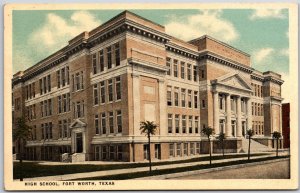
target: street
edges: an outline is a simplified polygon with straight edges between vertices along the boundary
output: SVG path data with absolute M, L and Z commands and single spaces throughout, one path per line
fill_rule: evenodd
M 249 166 L 244 168 L 228 169 L 226 170 L 216 171 L 194 175 L 178 177 L 176 178 L 171 178 L 174 179 L 185 179 L 189 180 L 196 179 L 289 179 L 290 175 L 289 170 L 290 160 L 282 160 L 284 161 L 280 161 L 272 163 L 262 164 L 263 165 Z

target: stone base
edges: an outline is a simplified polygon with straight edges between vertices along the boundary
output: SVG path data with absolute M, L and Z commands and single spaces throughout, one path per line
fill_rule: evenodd
M 71 161 L 72 163 L 79 162 L 85 162 L 86 161 L 85 156 L 86 158 L 85 153 L 75 153 L 71 155 Z
M 242 143 L 241 139 L 235 138 L 231 138 L 233 139 L 227 139 L 223 142 L 224 148 L 224 153 L 236 153 L 240 152 L 240 151 L 242 147 Z M 212 143 L 212 153 L 222 153 L 222 146 L 221 142 L 217 140 L 214 140 L 210 143 Z M 200 150 L 201 154 L 208 154 L 209 152 L 209 147 L 208 140 L 202 140 Z

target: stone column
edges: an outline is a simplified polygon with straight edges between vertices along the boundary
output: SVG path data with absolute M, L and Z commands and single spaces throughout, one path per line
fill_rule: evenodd
M 83 153 L 86 153 L 86 132 L 84 131 L 82 132 L 82 136 L 83 140 L 82 138 L 83 142 Z
M 226 128 L 225 136 L 228 137 L 232 137 L 231 126 L 231 103 L 230 94 L 227 94 L 226 97 L 226 113 L 227 117 Z
M 166 96 L 166 89 L 165 82 L 166 81 L 162 80 L 157 81 L 159 82 L 159 109 L 160 113 L 159 128 L 159 134 L 162 135 L 166 135 L 168 134 L 167 119 L 167 114 L 166 107 L 167 103 Z
M 252 111 L 251 98 L 248 98 L 247 103 L 247 125 L 246 130 L 251 129 L 252 129 Z
M 242 137 L 242 128 L 241 113 L 241 98 L 239 95 L 237 98 L 237 137 Z
M 133 72 L 132 76 L 133 88 L 132 86 L 133 96 L 133 116 L 133 135 L 141 135 L 140 132 L 140 97 L 140 76 L 138 74 L 134 74 Z
M 218 92 L 215 91 L 213 94 L 213 117 L 214 117 L 213 119 L 214 123 L 213 127 L 214 127 L 215 134 L 219 134 L 219 103 L 218 98 L 219 100 L 219 96 Z

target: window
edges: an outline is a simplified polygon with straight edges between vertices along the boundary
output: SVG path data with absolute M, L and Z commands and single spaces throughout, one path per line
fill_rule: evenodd
M 98 105 L 99 101 L 99 95 L 98 88 L 98 84 L 95 84 L 93 87 L 94 101 L 94 105 Z
M 167 71 L 167 75 L 171 75 L 171 69 L 172 71 L 171 66 L 171 58 L 167 58 L 166 61 Z
M 48 99 L 48 115 L 52 115 L 52 99 Z
M 120 54 L 119 43 L 116 43 L 115 46 L 115 60 L 116 64 L 115 62 L 116 66 L 118 66 L 120 65 Z
M 172 91 L 171 93 L 171 87 L 168 87 L 167 90 L 167 104 L 168 106 L 172 106 L 172 93 L 171 95 Z
M 109 122 L 110 134 L 114 133 L 114 119 L 113 112 L 109 112 Z
M 172 61 L 174 62 L 173 66 L 174 70 L 174 77 L 178 77 L 178 63 L 177 65 L 178 61 L 176 60 Z
M 62 86 L 64 87 L 66 83 L 65 74 L 65 69 L 63 68 L 61 69 L 62 79 Z
M 109 98 L 109 102 L 113 101 L 113 81 L 114 80 L 110 79 L 108 81 L 108 90 Z
M 174 153 L 174 144 L 169 144 L 169 157 L 174 157 L 175 156 Z
M 181 62 L 181 78 L 184 79 L 185 77 L 185 63 L 183 62 Z
M 67 82 L 68 86 L 70 82 L 69 73 L 69 66 L 67 66 L 66 68 Z
M 44 117 L 44 107 L 43 102 L 44 101 L 40 102 L 40 105 L 41 117 Z
M 94 119 L 95 133 L 98 134 L 100 134 L 99 127 L 99 117 L 100 116 L 96 115 L 95 114 Z
M 199 117 L 197 116 L 195 116 L 195 133 L 199 133 Z
M 107 160 L 107 146 L 102 146 L 102 158 L 103 160 Z
M 75 91 L 82 89 L 81 88 L 80 81 L 81 83 L 80 78 L 80 73 L 76 73 L 75 76 L 75 89 L 76 87 Z
M 186 156 L 187 156 L 188 150 L 188 143 L 184 143 L 183 146 L 184 144 L 183 149 L 183 155 Z
M 117 158 L 120 162 L 123 158 L 123 146 L 121 145 L 117 145 Z
M 74 108 L 75 118 L 79 118 L 84 116 L 84 101 L 77 101 L 75 105 L 74 103 Z
M 43 80 L 43 86 L 44 88 L 43 89 L 44 93 L 47 93 L 47 77 L 44 77 Z
M 149 160 L 148 147 L 148 146 L 146 143 L 143 147 L 144 152 L 143 150 L 144 154 L 144 158 L 145 160 Z
M 106 115 L 107 114 L 103 113 L 101 115 L 101 124 L 102 134 L 106 134 Z
M 42 79 L 39 80 L 39 81 L 40 95 L 44 94 L 43 93 Z
M 45 138 L 44 129 L 44 124 L 41 124 L 41 137 L 44 141 Z
M 198 92 L 196 91 L 194 91 L 194 108 L 197 109 L 198 107 Z
M 58 70 L 57 73 L 57 86 L 59 89 L 61 84 L 60 79 L 60 70 Z
M 100 152 L 101 154 L 100 150 L 100 146 L 95 146 L 95 161 L 99 161 L 100 159 Z
M 118 110 L 117 113 L 117 129 L 118 133 L 122 133 L 122 115 L 121 110 Z
M 196 143 L 196 154 L 200 154 L 200 143 Z
M 193 76 L 194 74 L 193 78 L 194 76 L 194 81 L 197 82 L 198 80 L 198 70 L 197 66 L 193 66 L 193 72 L 194 70 Z
M 174 98 L 174 104 L 175 106 L 179 106 L 179 93 L 177 92 L 179 92 L 177 87 L 176 89 L 175 87 Z
M 101 99 L 101 103 L 105 103 L 105 95 L 106 97 L 105 90 L 105 83 L 103 80 L 101 83 L 100 81 L 100 85 Z
M 188 108 L 192 108 L 192 91 L 190 90 L 188 90 Z
M 181 89 L 181 106 L 184 107 L 186 106 L 186 93 L 185 89 Z
M 63 112 L 67 112 L 67 98 L 66 94 L 63 94 Z
M 104 70 L 104 57 L 103 50 L 100 50 L 99 53 L 99 58 L 100 68 L 100 72 L 103 72 Z
M 92 56 L 92 60 L 93 74 L 96 74 L 97 72 L 97 59 L 96 54 L 93 54 Z
M 187 79 L 190 80 L 191 80 L 191 78 L 192 74 L 190 73 L 192 73 L 191 70 L 191 64 L 188 64 L 187 67 Z
M 172 114 L 168 114 L 168 133 L 172 133 L 173 127 L 173 123 L 172 125 L 173 119 L 173 118 Z
M 35 83 L 33 81 L 32 85 L 32 89 L 34 90 L 32 90 L 33 96 L 34 99 L 35 95 Z
M 194 143 L 190 143 L 190 155 L 195 155 L 195 148 Z
M 189 133 L 193 133 L 193 127 L 192 126 L 193 120 L 192 116 L 189 116 L 188 126 L 189 128 Z
M 112 58 L 111 51 L 111 47 L 107 47 L 107 67 L 108 69 L 112 68 Z
M 59 134 L 59 138 L 62 138 L 62 132 L 63 134 L 62 130 L 63 124 L 62 126 L 62 122 L 63 121 L 59 120 L 58 125 Z
M 205 71 L 203 70 L 201 70 L 201 78 L 204 79 L 205 77 Z
M 121 98 L 121 82 L 120 77 L 116 77 L 115 87 L 116 91 L 116 100 L 120 100 Z
M 206 106 L 205 100 L 202 100 L 202 108 L 205 108 Z
M 68 132 L 68 123 L 66 119 L 64 120 L 63 121 L 63 137 L 65 138 L 69 137 Z
M 181 156 L 181 145 L 182 144 L 178 143 L 176 145 L 177 154 L 176 152 L 177 156 Z
M 52 91 L 51 90 L 51 76 L 49 74 L 47 79 L 48 81 L 48 92 Z
M 178 133 L 179 133 L 179 116 L 177 113 L 175 116 L 175 132 Z
M 186 133 L 186 115 L 182 115 L 182 133 Z

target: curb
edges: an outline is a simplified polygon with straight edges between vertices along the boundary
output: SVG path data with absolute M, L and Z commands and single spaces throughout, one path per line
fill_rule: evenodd
M 148 177 L 136 178 L 133 180 L 154 180 L 158 180 L 165 179 L 174 178 L 192 175 L 207 173 L 215 171 L 227 170 L 231 169 L 242 168 L 252 166 L 260 165 L 264 164 L 273 163 L 281 161 L 289 160 L 291 158 L 282 158 L 280 159 L 271 160 L 265 161 L 257 162 L 242 164 L 226 166 L 213 168 L 197 170 L 184 172 L 169 174 L 159 175 Z

